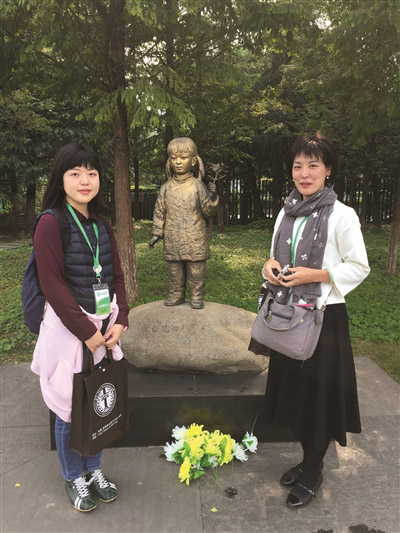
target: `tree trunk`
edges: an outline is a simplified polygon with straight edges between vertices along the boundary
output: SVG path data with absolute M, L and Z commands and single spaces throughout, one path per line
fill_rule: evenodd
M 175 4 L 174 0 L 166 0 L 165 8 L 167 12 L 166 35 L 165 41 L 166 45 L 166 83 L 167 93 L 169 93 L 171 89 L 171 85 L 169 75 L 169 70 L 174 68 L 174 38 L 173 25 L 176 17 L 175 10 Z M 170 117 L 171 113 L 167 108 L 165 116 L 166 123 L 165 128 L 165 147 L 167 147 L 169 142 L 173 139 L 174 133 Z
M 357 184 L 359 183 L 359 177 L 357 176 L 352 175 L 349 179 L 350 179 L 350 183 L 349 185 L 345 184 L 348 189 L 348 194 L 346 204 L 347 205 L 354 208 L 355 203 L 355 197 Z
M 367 171 L 364 176 L 363 183 L 361 208 L 359 217 L 360 219 L 361 229 L 364 234 L 366 224 L 366 220 L 368 200 L 369 192 L 370 180 L 369 171 Z
M 393 216 L 390 234 L 389 247 L 387 258 L 386 268 L 385 273 L 390 276 L 394 276 L 396 272 L 397 257 L 398 251 L 400 232 L 400 175 L 395 180 L 395 191 L 394 195 Z
M 111 88 L 117 95 L 117 106 L 113 116 L 114 171 L 114 195 L 115 203 L 117 240 L 122 269 L 125 277 L 125 284 L 128 304 L 133 304 L 138 298 L 136 259 L 132 219 L 132 211 L 130 189 L 129 164 L 129 151 L 127 113 L 126 107 L 121 98 L 121 91 L 125 86 L 125 23 L 124 19 L 125 7 L 125 0 L 110 0 L 109 17 L 107 18 L 110 41 L 109 71 Z
M 26 200 L 25 219 L 28 224 L 32 225 L 35 219 L 36 191 L 36 184 L 34 180 L 28 184 L 27 189 Z
M 369 197 L 369 193 L 372 177 L 372 166 L 374 155 L 376 152 L 376 134 L 372 134 L 368 141 L 368 144 L 366 149 L 365 166 L 364 178 L 363 187 L 360 218 L 361 229 L 364 233 L 367 220 L 367 214 Z
M 134 157 L 134 218 L 136 221 L 140 219 L 140 191 L 139 186 L 140 182 L 139 165 L 139 160 L 137 155 L 135 152 Z
M 248 223 L 249 216 L 249 212 L 248 208 L 249 206 L 250 190 L 248 180 L 244 179 L 241 179 L 240 202 L 240 224 L 244 225 Z
M 343 202 L 344 198 L 345 188 L 345 180 L 343 174 L 342 175 L 341 173 L 336 176 L 335 181 L 334 189 L 340 202 Z M 329 179 L 328 182 L 329 184 Z
M 223 233 L 224 231 L 225 217 L 225 196 L 224 189 L 225 179 L 220 179 L 222 180 L 217 180 L 217 192 L 219 197 L 218 212 L 218 228 L 219 232 Z
M 247 164 L 248 176 L 249 183 L 251 192 L 253 198 L 253 202 L 255 214 L 255 219 L 260 219 L 264 218 L 264 214 L 261 201 L 260 192 L 257 182 L 256 176 L 252 162 L 249 160 Z
M 123 103 L 118 101 L 118 109 L 113 116 L 114 150 L 114 193 L 116 210 L 116 229 L 118 248 L 122 269 L 124 273 L 127 298 L 129 304 L 133 304 L 138 298 L 136 259 L 134 244 L 134 236 L 132 220 L 132 215 L 130 191 L 129 164 L 126 109 Z
M 373 204 L 373 209 L 372 213 L 373 223 L 376 228 L 380 228 L 381 226 L 380 200 L 380 179 L 375 175 L 372 180 L 371 186 L 372 184 Z
M 113 189 L 111 193 L 111 223 L 114 228 L 116 225 L 116 211 L 115 207 L 114 190 L 114 186 Z
M 11 193 L 9 197 L 9 199 L 12 205 L 12 213 L 14 214 L 18 214 L 19 212 L 19 198 L 18 191 L 17 176 L 15 171 L 10 169 L 9 172 L 10 181 L 11 187 Z
M 282 163 L 275 166 L 274 171 L 272 183 L 272 217 L 275 221 L 281 209 L 281 204 L 283 193 L 284 175 Z

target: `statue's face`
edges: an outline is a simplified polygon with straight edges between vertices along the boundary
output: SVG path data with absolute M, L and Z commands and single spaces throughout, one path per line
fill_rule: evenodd
M 187 151 L 188 152 L 173 152 L 169 157 L 170 161 L 173 171 L 177 176 L 184 177 L 191 173 L 191 169 L 196 163 L 196 159 L 191 153 Z

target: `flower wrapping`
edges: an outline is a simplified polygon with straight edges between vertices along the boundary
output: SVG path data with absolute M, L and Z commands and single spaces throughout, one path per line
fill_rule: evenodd
M 167 461 L 175 462 L 180 465 L 179 476 L 179 480 L 189 485 L 190 481 L 198 478 L 205 474 L 205 468 L 215 468 L 231 462 L 235 458 L 242 462 L 247 461 L 248 457 L 246 452 L 256 453 L 258 442 L 257 438 L 251 433 L 247 432 L 240 443 L 236 442 L 229 434 L 224 434 L 217 430 L 210 432 L 203 429 L 203 425 L 192 424 L 187 428 L 184 426 L 180 427 L 176 426 L 172 431 L 173 442 L 165 445 L 164 450 Z

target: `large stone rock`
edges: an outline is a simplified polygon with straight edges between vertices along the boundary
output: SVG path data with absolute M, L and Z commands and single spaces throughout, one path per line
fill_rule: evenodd
M 189 371 L 200 371 L 218 373 L 230 373 L 240 371 L 261 371 L 268 367 L 268 358 L 254 354 L 247 349 L 250 339 L 250 331 L 256 315 L 245 310 L 230 306 L 205 301 L 205 309 L 193 310 L 188 303 L 173 307 L 165 307 L 162 300 L 139 306 L 130 311 L 129 317 L 130 327 L 123 335 L 123 353 L 130 363 L 141 369 L 153 369 Z

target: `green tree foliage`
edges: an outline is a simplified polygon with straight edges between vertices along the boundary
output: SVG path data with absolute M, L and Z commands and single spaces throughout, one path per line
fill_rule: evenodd
M 140 182 L 160 182 L 164 181 L 165 145 L 172 136 L 185 135 L 193 137 L 205 162 L 208 175 L 212 175 L 212 164 L 225 163 L 228 178 L 241 176 L 247 194 L 251 195 L 257 209 L 257 178 L 273 181 L 274 216 L 291 184 L 290 172 L 285 163 L 288 146 L 296 136 L 310 130 L 322 129 L 338 144 L 342 163 L 337 190 L 341 198 L 344 192 L 344 180 L 364 180 L 363 200 L 367 201 L 369 191 L 374 194 L 375 222 L 379 223 L 378 208 L 379 179 L 383 177 L 395 178 L 398 174 L 400 120 L 399 115 L 399 12 L 397 0 L 221 0 L 9 0 L 2 0 L 2 109 L 5 118 L 0 123 L 0 133 L 3 143 L 2 176 L 17 175 L 12 179 L 25 194 L 31 181 L 44 177 L 49 160 L 60 145 L 74 139 L 83 140 L 95 146 L 103 159 L 106 179 L 105 188 L 114 205 L 114 221 L 124 211 L 123 221 L 117 221 L 117 229 L 128 227 L 129 181 L 135 180 L 137 194 Z M 121 230 L 119 241 L 132 242 L 132 236 Z M 132 256 L 124 268 L 132 271 Z M 124 197 L 124 210 L 118 208 Z

